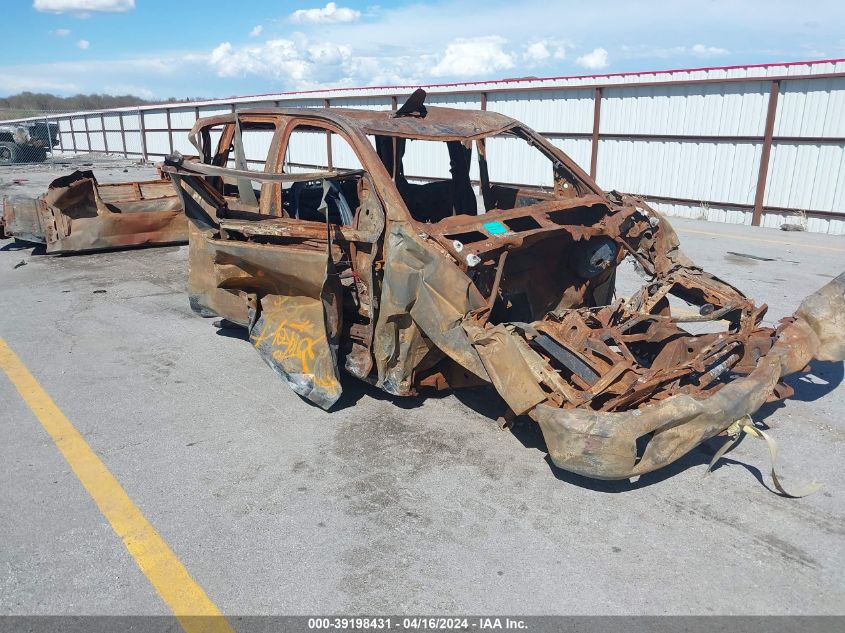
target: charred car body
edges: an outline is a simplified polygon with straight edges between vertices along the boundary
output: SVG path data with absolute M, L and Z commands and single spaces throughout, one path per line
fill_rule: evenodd
M 662 216 L 638 199 L 604 192 L 557 147 L 519 122 L 496 113 L 425 107 L 418 92 L 397 112 L 326 109 L 249 110 L 198 120 L 190 136 L 201 158 L 169 157 L 164 168 L 179 191 L 189 220 L 189 291 L 192 308 L 205 315 L 219 315 L 246 328 L 257 352 L 297 393 L 328 410 L 341 394 L 340 368 L 397 396 L 410 395 L 425 387 L 446 388 L 492 383 L 514 415 L 528 415 L 539 423 L 556 466 L 594 478 L 627 478 L 664 466 L 771 399 L 790 395 L 780 376 L 803 369 L 812 358 L 835 360 L 845 358 L 845 275 L 837 278 L 775 327 L 762 326 L 766 306 L 757 306 L 737 289 L 695 266 L 679 249 L 676 235 Z M 649 280 L 628 300 L 614 299 L 615 268 L 630 256 Z M 526 186 L 498 182 L 496 157 L 507 154 L 524 168 Z M 415 170 L 437 155 L 444 164 L 440 177 L 415 178 Z M 698 307 L 698 314 L 673 314 L 670 295 Z M 688 322 L 721 324 L 716 332 L 693 334 Z M 261 147 L 261 162 L 248 158 L 248 148 Z
M 78 171 L 53 181 L 45 194 L 36 199 L 22 198 L 12 199 L 4 198 L 2 214 L 0 218 L 0 234 L 30 242 L 46 244 L 46 253 L 85 252 L 143 245 L 183 243 L 187 240 L 187 224 L 178 195 L 173 190 L 171 182 L 166 179 L 134 182 L 99 184 L 91 171 Z
M 18 163 L 42 162 L 46 160 L 47 152 L 58 145 L 59 124 L 44 122 L 31 122 L 12 126 L 0 125 L 0 165 L 8 165 Z

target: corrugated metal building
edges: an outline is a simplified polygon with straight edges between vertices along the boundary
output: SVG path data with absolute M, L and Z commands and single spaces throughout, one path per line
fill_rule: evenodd
M 601 187 L 644 195 L 668 215 L 777 227 L 786 221 L 805 223 L 809 231 L 845 235 L 845 59 L 833 60 L 540 79 L 521 79 L 424 86 L 429 93 L 428 105 L 485 109 L 512 116 L 547 136 L 597 179 Z M 159 160 L 174 150 L 193 154 L 186 133 L 197 118 L 249 107 L 344 107 L 392 109 L 418 86 L 391 86 L 281 93 L 219 100 L 53 116 L 60 124 L 61 151 L 108 152 Z M 495 181 L 530 184 L 536 176 L 531 163 L 502 145 Z M 432 177 L 443 176 L 443 157 L 426 149 L 414 158 L 409 174 Z M 302 152 L 312 152 L 316 161 L 324 146 L 324 136 L 303 140 Z M 248 159 L 261 160 L 267 140 L 257 139 L 248 145 Z

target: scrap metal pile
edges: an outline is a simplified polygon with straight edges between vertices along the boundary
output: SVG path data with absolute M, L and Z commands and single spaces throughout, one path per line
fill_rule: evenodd
M 797 312 L 772 326 L 762 324 L 766 311 L 729 284 L 699 268 L 683 254 L 669 222 L 641 199 L 603 190 L 555 145 L 516 120 L 490 112 L 426 107 L 420 90 L 398 112 L 339 109 L 254 109 L 198 120 L 189 137 L 199 157 L 170 156 L 161 169 L 172 181 L 188 220 L 189 257 L 188 290 L 192 308 L 205 316 L 218 315 L 247 329 L 257 353 L 301 396 L 328 410 L 341 396 L 340 368 L 399 397 L 425 390 L 491 384 L 508 406 L 507 418 L 527 414 L 539 424 L 556 466 L 597 479 L 629 478 L 665 466 L 769 401 L 792 394 L 782 377 L 805 368 L 812 359 L 845 359 L 845 273 L 805 300 Z M 102 214 L 103 188 L 83 174 L 54 183 L 37 214 L 50 251 L 64 250 L 82 228 L 64 231 L 64 216 L 79 223 L 73 190 L 85 189 L 90 216 Z M 515 152 L 544 184 L 520 185 L 495 181 L 497 157 Z M 629 257 L 648 281 L 629 298 L 615 298 L 616 268 Z M 414 150 L 431 145 L 448 162 L 441 178 L 414 174 Z M 246 159 L 245 135 L 265 135 L 267 151 L 259 167 Z M 296 158 L 303 134 L 327 149 L 323 163 Z M 104 244 L 98 234 L 87 243 Z
M 134 182 L 99 184 L 91 171 L 76 171 L 71 174 L 57 179 L 50 184 L 46 193 L 38 198 L 4 198 L 0 222 L 0 237 L 7 236 L 30 242 L 46 244 L 46 253 L 75 253 L 145 245 L 183 243 L 187 241 L 187 223 L 178 197 L 167 179 Z

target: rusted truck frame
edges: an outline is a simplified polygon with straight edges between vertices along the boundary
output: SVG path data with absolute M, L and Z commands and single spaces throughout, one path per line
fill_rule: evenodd
M 192 308 L 205 315 L 219 315 L 246 328 L 257 352 L 297 393 L 327 410 L 341 396 L 340 368 L 395 395 L 408 396 L 423 388 L 450 388 L 492 383 L 514 415 L 528 415 L 539 423 L 555 465 L 600 480 L 627 478 L 664 466 L 770 400 L 790 395 L 780 377 L 803 369 L 811 359 L 845 359 L 845 275 L 840 275 L 773 328 L 761 325 L 766 309 L 684 257 L 670 223 L 641 199 L 602 191 L 562 150 L 517 121 L 495 113 L 425 107 L 419 93 L 398 113 L 316 108 L 250 110 L 198 120 L 189 136 L 201 158 L 170 157 L 163 166 L 180 194 L 189 220 L 189 292 Z M 550 185 L 528 187 L 490 181 L 487 151 L 493 142 L 538 152 L 548 160 Z M 448 147 L 450 178 L 428 183 L 404 173 L 405 146 L 418 140 L 442 142 Z M 295 130 L 327 135 L 327 166 L 286 163 Z M 629 299 L 614 299 L 615 270 L 629 256 L 649 281 Z M 250 131 L 263 130 L 272 137 L 263 168 L 249 169 L 241 137 Z M 334 167 L 330 148 L 337 137 L 352 147 L 360 169 Z M 698 308 L 696 313 L 674 311 L 669 296 Z M 476 178 L 471 178 L 473 147 L 479 160 Z M 704 324 L 712 331 L 694 334 Z
M 46 244 L 46 252 L 52 254 L 85 252 L 148 245 L 178 244 L 187 242 L 187 224 L 179 197 L 173 190 L 171 182 L 164 178 L 146 181 L 99 184 L 91 171 L 78 171 L 53 181 L 44 195 L 34 199 L 19 198 L 15 199 L 4 198 L 2 214 L 0 218 L 0 236 L 15 237 L 20 240 Z

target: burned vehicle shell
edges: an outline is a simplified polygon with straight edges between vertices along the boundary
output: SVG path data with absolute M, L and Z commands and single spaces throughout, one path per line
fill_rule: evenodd
M 189 293 L 193 309 L 205 315 L 219 315 L 246 328 L 257 352 L 298 394 L 327 409 L 341 396 L 340 368 L 399 397 L 424 389 L 492 383 L 514 415 L 528 415 L 540 424 L 553 462 L 561 468 L 596 478 L 627 478 L 662 467 L 772 399 L 790 395 L 780 376 L 803 369 L 811 358 L 841 360 L 845 355 L 845 276 L 838 277 L 773 328 L 761 325 L 766 309 L 684 257 L 670 223 L 641 199 L 603 191 L 561 150 L 519 122 L 496 113 L 426 107 L 419 92 L 398 113 L 319 108 L 250 110 L 199 120 L 190 135 L 202 158 L 170 157 L 164 164 L 182 198 L 189 221 Z M 649 282 L 629 299 L 614 299 L 616 267 L 631 257 Z M 498 180 L 497 156 L 515 156 L 533 184 L 516 185 Z M 436 154 L 417 151 L 432 146 L 445 166 L 438 175 L 415 173 Z M 679 312 L 673 302 L 696 306 L 699 313 Z
M 46 159 L 47 151 L 58 145 L 58 124 L 38 121 L 12 125 L 0 125 L 0 165 L 8 165 L 17 163 L 42 162 Z
M 46 244 L 46 253 L 62 253 L 83 252 L 146 245 L 183 243 L 187 241 L 187 224 L 179 197 L 173 190 L 171 182 L 166 179 L 135 182 L 99 184 L 91 171 L 76 171 L 71 174 L 54 180 L 45 194 L 35 199 L 4 199 L 0 233 L 26 241 Z

